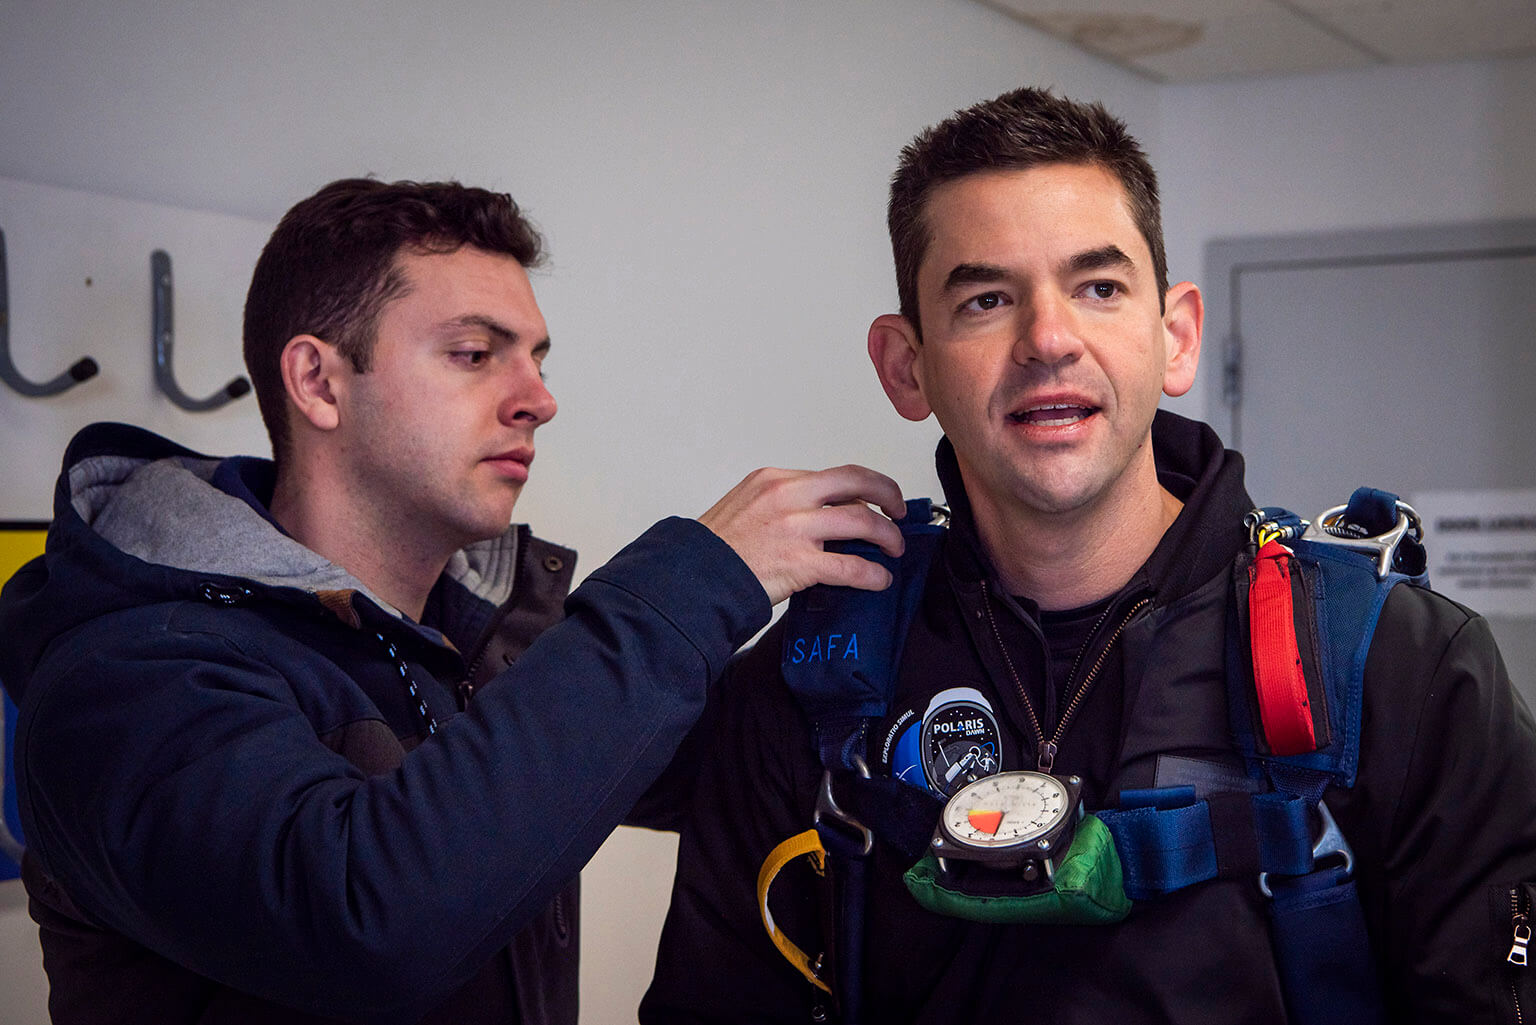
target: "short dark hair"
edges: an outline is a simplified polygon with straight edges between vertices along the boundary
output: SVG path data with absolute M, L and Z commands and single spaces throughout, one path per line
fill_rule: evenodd
M 1024 170 L 1044 164 L 1062 163 L 1100 166 L 1115 176 L 1124 187 L 1132 217 L 1151 250 L 1161 308 L 1168 285 L 1156 176 L 1142 148 L 1123 123 L 1097 102 L 1085 104 L 1055 96 L 1048 90 L 1021 88 L 967 108 L 919 134 L 902 152 L 892 180 L 888 213 L 901 312 L 920 333 L 917 288 L 918 270 L 933 236 L 924 216 L 928 198 L 937 186 L 975 173 L 1003 170 Z
M 281 463 L 289 440 L 286 397 L 279 365 L 281 352 L 292 337 L 309 333 L 333 345 L 360 373 L 369 369 L 378 318 L 386 303 L 400 294 L 407 285 L 396 261 L 402 250 L 448 254 L 466 245 L 514 257 L 523 267 L 533 267 L 543 259 L 543 239 L 508 195 L 448 182 L 383 181 L 357 178 L 334 181 L 291 208 L 278 224 L 256 264 L 245 304 L 243 338 L 244 358 L 276 459 Z

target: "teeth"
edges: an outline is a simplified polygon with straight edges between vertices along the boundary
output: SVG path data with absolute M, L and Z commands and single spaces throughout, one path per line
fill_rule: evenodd
M 1093 408 L 1068 403 L 1035 406 L 1009 416 L 1016 422 L 1044 426 L 1062 426 L 1081 421 L 1094 413 Z M 1050 415 L 1059 412 L 1057 416 Z

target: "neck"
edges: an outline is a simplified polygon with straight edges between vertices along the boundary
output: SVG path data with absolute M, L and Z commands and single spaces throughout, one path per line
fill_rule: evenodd
M 340 479 L 317 471 L 312 467 L 284 465 L 280 468 L 270 510 L 273 517 L 295 540 L 355 576 L 367 589 L 410 618 L 420 621 L 429 594 L 453 553 L 410 543 L 398 524 L 382 522 L 378 503 L 355 501 Z
M 1028 597 L 1045 611 L 1073 609 L 1095 603 L 1119 591 L 1150 556 L 1182 508 L 1182 502 L 1159 485 L 1153 473 L 1149 484 L 1124 495 L 1108 496 L 1088 506 L 1063 513 L 1051 513 L 971 498 L 977 529 L 984 551 L 1009 594 Z

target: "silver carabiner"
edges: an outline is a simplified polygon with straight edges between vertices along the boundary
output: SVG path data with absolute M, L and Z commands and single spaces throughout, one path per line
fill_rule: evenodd
M 1353 851 L 1334 820 L 1325 803 L 1320 800 L 1317 806 L 1322 826 L 1322 830 L 1312 849 L 1314 872 L 1318 862 L 1326 858 L 1336 856 L 1342 857 L 1346 877 L 1352 876 L 1354 863 Z M 1273 893 L 1267 882 L 1269 873 L 1260 872 L 1258 879 L 1259 888 L 1266 898 L 1273 899 Z
M 1393 527 L 1380 534 L 1366 537 L 1353 537 L 1339 531 L 1342 517 L 1348 506 L 1342 505 L 1328 509 L 1302 534 L 1301 541 L 1340 546 L 1364 553 L 1375 559 L 1378 577 L 1384 577 L 1390 572 L 1398 547 L 1405 536 L 1411 532 L 1415 540 L 1423 540 L 1422 520 L 1418 513 L 1405 502 L 1398 500 L 1396 504 L 1397 520 Z
M 869 856 L 873 846 L 873 832 L 839 807 L 832 792 L 832 773 L 828 768 L 823 774 L 813 815 L 813 825 L 819 828 L 824 817 L 836 822 L 839 827 L 860 835 L 863 847 L 862 856 Z M 869 766 L 856 754 L 851 760 L 863 779 L 870 778 Z

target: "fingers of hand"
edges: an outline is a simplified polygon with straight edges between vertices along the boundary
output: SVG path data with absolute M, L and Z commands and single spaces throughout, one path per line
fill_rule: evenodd
M 890 477 L 856 464 L 847 464 L 813 473 L 814 485 L 821 493 L 821 504 L 835 504 L 855 501 L 868 503 L 878 507 L 891 519 L 899 519 L 905 515 L 905 505 L 899 485 Z
M 883 590 L 891 584 L 892 576 L 883 566 L 857 555 L 826 552 L 816 565 L 816 576 L 818 582 L 834 586 L 844 586 L 873 591 Z
M 811 512 L 814 522 L 806 524 L 808 536 L 817 542 L 858 539 L 871 542 L 893 557 L 899 557 L 904 549 L 904 542 L 899 528 L 892 520 L 859 501 L 821 507 Z
M 761 468 L 752 472 L 699 518 L 714 529 L 733 526 L 738 519 L 744 525 L 765 525 L 784 517 L 834 504 L 866 503 L 879 507 L 890 519 L 900 519 L 906 512 L 899 485 L 889 477 L 861 466 L 851 464 L 818 471 L 809 471 Z M 863 532 L 845 536 L 864 537 Z M 824 539 L 841 535 L 822 535 Z
M 775 603 L 792 592 L 818 582 L 874 590 L 889 586 L 891 576 L 883 567 L 859 556 L 823 551 L 824 542 L 835 540 L 863 540 L 875 545 L 894 558 L 904 550 L 902 535 L 889 516 L 900 517 L 906 512 L 899 488 L 891 478 L 860 466 L 850 465 L 819 471 L 802 471 L 765 468 L 752 472 L 699 519 L 732 547 L 759 579 Z M 871 504 L 891 515 L 882 515 Z

